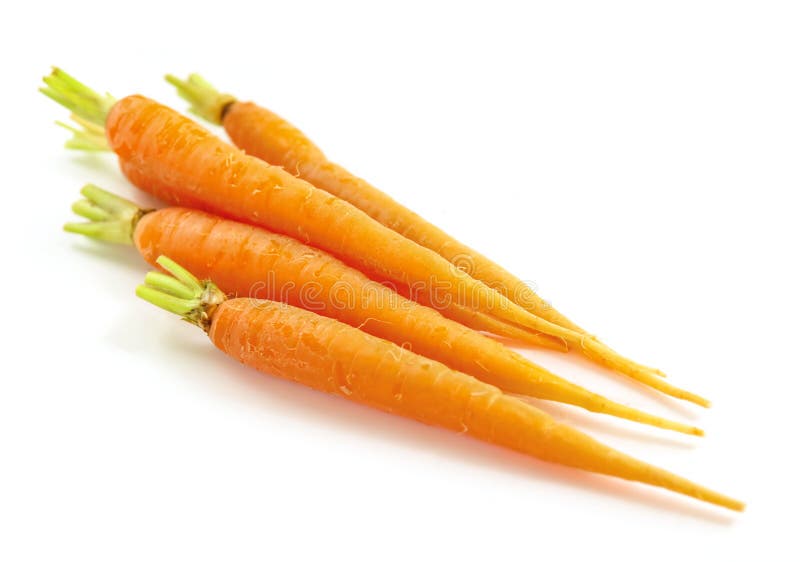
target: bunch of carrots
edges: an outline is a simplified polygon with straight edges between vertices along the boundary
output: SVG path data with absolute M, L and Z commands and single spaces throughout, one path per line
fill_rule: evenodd
M 157 268 L 135 292 L 140 297 L 201 327 L 220 350 L 255 369 L 386 411 L 459 432 L 551 462 L 657 486 L 738 511 L 745 504 L 611 448 L 535 408 L 533 399 L 556 401 L 666 429 L 700 436 L 700 429 L 625 406 L 571 383 L 520 355 L 491 335 L 520 343 L 583 354 L 597 364 L 672 397 L 708 407 L 707 399 L 667 383 L 662 372 L 625 358 L 547 304 L 515 276 L 328 159 L 300 130 L 267 109 L 222 93 L 195 74 L 185 80 L 167 76 L 196 116 L 225 128 L 232 145 L 189 118 L 144 96 L 132 95 L 121 99 L 99 94 L 56 67 L 40 90 L 70 111 L 73 124 L 59 123 L 73 132 L 68 149 L 116 152 L 122 172 L 133 184 L 171 206 L 147 210 L 89 183 L 72 210 L 87 221 L 67 224 L 65 230 L 107 242 L 135 246 L 145 261 Z

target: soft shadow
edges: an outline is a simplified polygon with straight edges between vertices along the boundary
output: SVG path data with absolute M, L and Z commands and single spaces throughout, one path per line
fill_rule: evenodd
M 679 449 L 694 449 L 701 437 L 693 436 L 657 427 L 607 415 L 593 413 L 574 406 L 535 399 L 531 397 L 519 395 L 518 398 L 546 412 L 560 421 L 580 428 L 584 430 L 647 444 L 656 444 Z M 614 424 L 618 420 L 631 426 L 621 427 Z M 660 434 L 655 435 L 651 432 L 659 430 Z
M 69 152 L 69 157 L 72 162 L 80 166 L 87 168 L 94 173 L 103 175 L 104 176 L 111 175 L 119 178 L 120 173 L 118 168 L 116 156 L 109 152 L 98 152 L 77 150 Z
M 74 250 L 84 254 L 132 271 L 136 271 L 140 272 L 147 269 L 147 265 L 135 249 L 119 244 L 105 243 L 88 239 L 76 241 L 73 245 Z
M 180 372 L 195 385 L 209 385 L 209 392 L 220 395 L 215 377 L 225 376 L 245 390 L 241 398 L 259 408 L 280 409 L 282 414 L 316 420 L 327 427 L 334 426 L 345 431 L 355 432 L 383 442 L 387 440 L 409 449 L 420 450 L 450 459 L 455 458 L 473 465 L 527 479 L 555 481 L 560 485 L 573 487 L 577 484 L 590 493 L 618 501 L 624 501 L 648 506 L 655 510 L 667 510 L 684 516 L 719 524 L 731 524 L 735 519 L 711 506 L 707 506 L 669 492 L 634 483 L 626 483 L 613 478 L 588 473 L 536 460 L 521 454 L 436 428 L 385 413 L 307 388 L 295 383 L 263 374 L 234 362 L 201 338 L 190 344 L 183 337 L 168 335 L 162 343 L 167 347 L 181 349 L 196 362 L 197 368 Z M 230 394 L 225 393 L 226 399 L 233 399 Z
M 115 155 L 107 152 L 70 151 L 70 161 L 74 164 L 89 170 L 86 178 L 87 182 L 98 185 L 128 199 L 133 199 L 141 208 L 159 208 L 164 206 L 163 202 L 130 184 L 121 173 Z M 119 185 L 124 185 L 127 187 L 116 189 Z
M 669 409 L 675 413 L 687 419 L 694 421 L 699 419 L 698 411 L 705 410 L 701 406 L 692 404 L 686 401 L 672 397 L 622 374 L 603 367 L 593 362 L 581 353 L 573 350 L 569 355 L 571 363 L 593 372 L 613 376 L 621 385 L 643 394 L 648 398 Z M 558 358 L 563 358 L 565 354 L 552 350 L 537 348 L 531 348 L 532 353 L 539 355 L 547 355 Z M 680 387 L 681 385 L 666 378 L 670 383 Z

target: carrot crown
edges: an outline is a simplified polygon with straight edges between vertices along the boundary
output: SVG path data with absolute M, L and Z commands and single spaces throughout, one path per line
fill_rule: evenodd
M 73 133 L 73 138 L 67 141 L 66 148 L 93 151 L 105 151 L 110 149 L 105 136 L 105 122 L 109 112 L 116 102 L 115 98 L 109 94 L 101 95 L 77 80 L 59 68 L 54 67 L 51 74 L 43 78 L 45 86 L 40 88 L 41 92 L 67 109 L 71 112 L 71 118 L 79 127 L 74 127 L 63 122 L 56 122 Z
M 190 112 L 209 122 L 220 125 L 227 106 L 237 101 L 235 97 L 229 94 L 220 93 L 214 86 L 197 74 L 190 74 L 186 80 L 182 80 L 173 75 L 169 74 L 164 78 L 177 89 L 179 95 L 190 104 Z
M 149 272 L 145 277 L 145 283 L 136 288 L 137 296 L 161 308 L 180 316 L 185 320 L 200 327 L 207 332 L 210 328 L 214 312 L 218 306 L 226 300 L 225 294 L 211 281 L 200 281 L 188 271 L 169 258 L 162 255 L 155 262 L 171 275 L 158 272 Z
M 138 222 L 149 210 L 140 208 L 134 203 L 102 189 L 92 184 L 87 184 L 80 190 L 84 198 L 74 203 L 72 209 L 74 213 L 90 221 L 82 223 L 68 223 L 64 225 L 64 231 L 79 234 L 107 242 L 131 245 L 134 231 Z

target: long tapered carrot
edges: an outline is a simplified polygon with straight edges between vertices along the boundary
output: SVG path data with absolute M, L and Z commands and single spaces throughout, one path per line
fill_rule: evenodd
M 201 118 L 224 127 L 234 144 L 247 152 L 269 163 L 279 165 L 316 186 L 349 202 L 379 222 L 417 243 L 434 251 L 478 280 L 507 296 L 510 300 L 534 314 L 551 322 L 579 333 L 587 333 L 542 299 L 521 280 L 485 256 L 457 240 L 366 181 L 327 159 L 322 150 L 297 128 L 275 113 L 255 103 L 240 101 L 232 95 L 220 92 L 198 74 L 192 74 L 184 81 L 170 74 L 165 77 L 190 104 L 190 110 Z M 614 369 L 618 369 L 623 361 L 617 356 L 610 362 L 602 358 L 609 356 L 607 348 L 581 342 L 579 349 L 596 362 L 601 362 Z M 664 377 L 660 370 L 637 364 L 639 370 Z
M 594 338 L 567 329 L 535 316 L 457 268 L 437 254 L 385 227 L 348 203 L 293 176 L 279 167 L 270 165 L 227 144 L 202 127 L 174 111 L 143 96 L 133 95 L 113 103 L 56 68 L 45 80 L 46 86 L 41 91 L 73 112 L 79 121 L 90 124 L 86 131 L 79 129 L 69 146 L 80 148 L 97 140 L 97 128 L 104 128 L 109 146 L 119 157 L 122 171 L 135 185 L 170 203 L 197 208 L 281 232 L 330 252 L 345 261 L 402 284 L 426 287 L 430 301 L 438 307 L 448 307 L 454 302 L 489 314 L 508 322 L 557 337 L 577 347 L 589 358 L 669 395 L 707 407 L 710 403 L 704 398 L 666 383 L 650 370 L 621 356 Z
M 226 294 L 283 302 L 333 318 L 445 364 L 509 392 L 572 404 L 586 409 L 689 434 L 702 435 L 702 431 L 697 428 L 648 414 L 614 402 L 560 378 L 495 341 L 446 318 L 434 310 L 404 298 L 326 253 L 285 236 L 195 210 L 177 207 L 147 211 L 90 183 L 80 191 L 85 198 L 73 205 L 74 212 L 90 221 L 64 225 L 67 231 L 110 242 L 134 244 L 145 260 L 153 265 L 161 254 L 172 256 L 200 277 L 213 279 Z
M 210 281 L 202 282 L 171 260 L 162 256 L 156 262 L 174 276 L 151 272 L 137 291 L 138 296 L 203 328 L 215 346 L 233 358 L 258 370 L 391 413 L 455 431 L 553 463 L 661 487 L 733 510 L 744 510 L 743 503 L 613 449 L 516 398 L 504 394 L 495 387 L 335 320 L 280 303 L 266 300 L 242 299 L 226 300 L 224 294 Z
M 286 120 L 268 109 L 252 102 L 242 102 L 232 95 L 220 92 L 198 74 L 191 74 L 185 81 L 168 74 L 166 79 L 190 105 L 190 110 L 201 118 L 224 127 L 234 144 L 254 156 L 283 167 L 316 186 L 349 202 L 379 222 L 417 243 L 434 251 L 473 277 L 507 296 L 510 300 L 534 314 L 551 322 L 579 333 L 587 332 L 542 299 L 524 282 L 490 259 L 459 241 L 361 178 L 328 159 L 320 148 L 301 131 Z M 644 370 L 663 376 L 661 370 L 640 366 Z M 598 356 L 595 349 L 587 349 L 586 354 Z
M 316 186 L 344 199 L 365 212 L 379 222 L 439 254 L 485 284 L 502 292 L 514 302 L 536 315 L 573 331 L 586 332 L 543 300 L 521 280 L 482 254 L 460 242 L 369 183 L 329 160 L 320 148 L 298 129 L 280 116 L 255 103 L 240 101 L 232 95 L 221 93 L 199 75 L 193 73 L 184 81 L 170 74 L 165 77 L 190 104 L 191 111 L 203 119 L 224 127 L 234 144 L 247 152 L 272 164 L 280 165 Z

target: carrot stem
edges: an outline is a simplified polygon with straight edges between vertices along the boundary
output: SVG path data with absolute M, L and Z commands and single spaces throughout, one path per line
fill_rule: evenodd
M 145 278 L 145 284 L 139 286 L 136 290 L 137 296 L 163 309 L 178 315 L 187 321 L 200 327 L 207 332 L 210 328 L 213 312 L 217 306 L 226 300 L 225 294 L 211 281 L 200 281 L 188 271 L 167 257 L 162 255 L 155 262 L 171 275 L 154 272 L 149 273 Z
M 160 289 L 145 285 L 139 285 L 136 290 L 136 295 L 145 300 L 167 311 L 178 315 L 186 319 L 190 318 L 198 314 L 202 307 L 201 303 L 199 299 L 185 299 L 171 295 Z
M 103 152 L 112 151 L 105 136 L 105 131 L 101 128 L 98 130 L 97 126 L 86 121 L 81 120 L 77 115 L 73 114 L 69 117 L 78 124 L 83 126 L 83 129 L 75 127 L 61 121 L 56 121 L 56 125 L 65 128 L 73 133 L 73 137 L 65 143 L 65 147 L 70 149 L 99 152 Z
M 71 117 L 80 128 L 76 128 L 61 122 L 57 123 L 73 132 L 74 137 L 65 144 L 69 148 L 85 150 L 110 150 L 104 134 L 105 122 L 109 112 L 116 102 L 115 98 L 109 94 L 102 95 L 83 84 L 59 68 L 54 67 L 50 75 L 43 78 L 45 86 L 40 88 L 40 92 L 68 109 L 72 113 Z
M 190 300 L 196 298 L 195 290 L 189 287 L 174 277 L 158 272 L 153 271 L 146 274 L 145 279 L 145 284 L 153 287 L 157 287 L 162 291 L 178 298 Z
M 108 221 L 111 217 L 110 213 L 100 207 L 89 201 L 84 199 L 76 202 L 71 206 L 74 213 L 91 221 L 96 222 Z
M 116 102 L 115 98 L 109 94 L 101 95 L 77 80 L 59 68 L 55 66 L 50 75 L 43 78 L 46 86 L 39 88 L 41 92 L 63 106 L 66 107 L 80 119 L 103 128 L 109 111 Z
M 190 104 L 190 112 L 214 124 L 221 125 L 223 116 L 228 105 L 237 101 L 235 97 L 229 94 L 221 93 L 208 82 L 199 75 L 194 73 L 189 75 L 186 80 L 182 80 L 171 74 L 166 75 L 165 79 L 177 89 L 179 95 Z
M 138 222 L 149 210 L 142 209 L 132 202 L 104 190 L 92 184 L 87 184 L 80 190 L 85 199 L 77 201 L 72 208 L 74 213 L 91 221 L 84 223 L 68 223 L 63 226 L 65 231 L 78 234 L 108 242 L 131 245 L 134 230 Z

